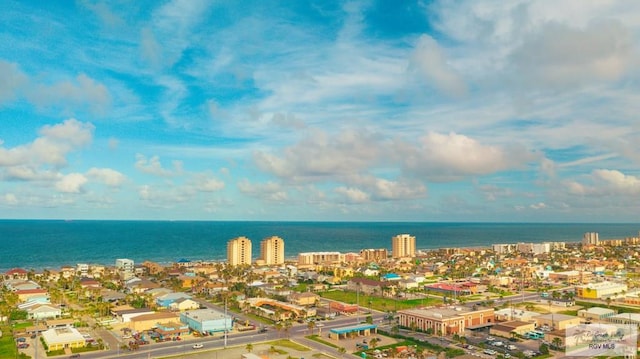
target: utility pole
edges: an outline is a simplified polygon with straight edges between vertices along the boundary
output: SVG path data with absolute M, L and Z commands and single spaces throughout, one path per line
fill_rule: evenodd
M 224 305 L 225 303 L 224 312 L 224 347 L 226 350 L 227 346 L 227 299 L 225 296 L 225 300 Z

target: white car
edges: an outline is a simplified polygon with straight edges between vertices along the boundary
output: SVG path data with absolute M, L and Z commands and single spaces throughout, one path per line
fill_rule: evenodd
M 200 349 L 204 347 L 204 345 L 200 343 L 196 343 L 198 344 L 195 344 L 191 347 L 194 349 Z

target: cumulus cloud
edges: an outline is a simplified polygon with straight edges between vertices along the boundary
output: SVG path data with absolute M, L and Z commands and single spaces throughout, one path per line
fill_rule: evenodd
M 614 81 L 620 79 L 628 70 L 632 63 L 633 47 L 633 37 L 631 31 L 618 21 L 614 20 L 592 21 L 585 28 L 576 28 L 556 22 L 549 22 L 533 33 L 525 37 L 521 46 L 514 50 L 511 56 L 515 76 L 524 80 L 527 86 L 536 85 L 541 86 L 562 87 L 573 86 L 595 81 Z
M 183 165 L 181 161 L 173 161 L 173 169 L 167 169 L 162 166 L 159 156 L 153 156 L 150 158 L 148 158 L 144 155 L 140 154 L 136 154 L 135 168 L 144 173 L 150 174 L 155 176 L 164 177 L 170 177 L 176 175 L 181 174 Z
M 37 138 L 31 143 L 8 149 L 0 147 L 0 166 L 21 166 L 26 164 L 39 165 L 53 165 L 59 167 L 63 166 L 67 164 L 66 156 L 71 152 L 88 145 L 92 141 L 93 137 L 94 126 L 89 123 L 84 123 L 73 119 L 69 119 L 60 124 L 44 126 L 40 131 L 41 136 Z
M 342 195 L 349 203 L 365 203 L 370 201 L 370 195 L 361 190 L 356 188 L 348 187 L 337 187 L 334 191 L 338 194 Z
M 523 168 L 527 163 L 536 159 L 537 155 L 521 147 L 505 148 L 489 145 L 484 145 L 472 138 L 455 133 L 443 134 L 431 132 L 421 139 L 420 147 L 413 147 L 402 145 L 401 153 L 404 165 L 409 172 L 424 175 L 435 181 L 447 181 L 456 180 L 463 176 L 474 175 L 483 175 L 516 168 Z
M 422 76 L 432 86 L 450 96 L 463 96 L 466 92 L 466 85 L 461 77 L 448 62 L 442 48 L 438 45 L 437 41 L 428 35 L 424 34 L 418 40 L 414 52 L 411 57 L 409 70 L 415 72 Z
M 620 171 L 616 170 L 600 169 L 592 170 L 591 175 L 585 176 L 584 183 L 576 181 L 566 181 L 565 186 L 570 194 L 583 196 L 587 195 L 592 196 L 618 196 L 623 197 L 640 195 L 640 178 L 631 175 L 627 175 Z
M 60 180 L 56 182 L 55 186 L 58 191 L 65 193 L 78 193 L 82 192 L 84 186 L 88 181 L 87 177 L 80 173 L 71 173 L 63 176 Z
M 378 159 L 380 148 L 374 144 L 380 141 L 370 133 L 347 130 L 334 136 L 322 131 L 317 131 L 296 145 L 285 149 L 282 158 L 260 151 L 254 153 L 254 160 L 259 168 L 287 180 L 302 181 L 307 181 L 320 178 L 327 178 L 358 173 L 367 168 Z
M 240 191 L 245 194 L 250 196 L 276 202 L 279 202 L 287 200 L 288 196 L 286 191 L 278 184 L 274 182 L 260 183 L 252 183 L 246 178 L 238 182 L 237 186 Z
M 111 103 L 111 96 L 106 86 L 84 74 L 79 74 L 74 81 L 63 81 L 51 85 L 43 84 L 36 84 L 30 87 L 26 95 L 29 100 L 38 106 L 51 106 L 56 107 L 61 106 L 67 110 L 74 109 L 85 105 L 89 107 L 94 113 L 103 114 Z
M 198 191 L 203 192 L 214 192 L 219 191 L 225 188 L 225 183 L 222 181 L 216 178 L 206 174 L 198 174 L 193 178 L 192 182 L 193 187 Z
M 85 174 L 90 178 L 91 178 L 103 183 L 108 186 L 113 187 L 119 187 L 124 183 L 126 179 L 125 175 L 115 170 L 108 168 L 97 168 L 93 167 Z
M 3 78 L 0 82 L 0 105 L 6 101 L 13 100 L 17 95 L 18 91 L 22 89 L 28 82 L 28 77 L 22 72 L 17 64 L 0 60 L 0 78 Z

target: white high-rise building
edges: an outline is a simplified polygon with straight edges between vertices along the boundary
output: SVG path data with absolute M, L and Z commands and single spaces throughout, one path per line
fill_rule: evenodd
M 585 245 L 599 245 L 599 234 L 596 232 L 588 232 L 583 235 L 582 244 Z

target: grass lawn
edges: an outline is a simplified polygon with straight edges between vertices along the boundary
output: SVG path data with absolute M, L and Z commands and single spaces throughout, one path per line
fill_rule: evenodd
M 422 305 L 427 306 L 442 303 L 440 299 L 429 298 L 405 300 L 397 299 L 385 298 L 363 294 L 359 294 L 359 305 L 365 308 L 369 308 L 380 311 L 398 310 L 415 308 Z M 344 291 L 326 291 L 319 294 L 324 298 L 325 298 L 351 304 L 355 304 L 358 296 L 356 292 Z
M 338 348 L 338 346 L 334 344 L 323 340 L 317 335 L 313 335 L 309 336 L 306 336 L 306 338 L 320 343 L 324 345 L 329 346 L 334 348 Z
M 265 344 L 275 346 L 279 346 L 288 348 L 299 351 L 307 351 L 311 350 L 307 347 L 285 339 L 281 339 L 279 340 L 273 341 L 265 343 Z
M 3 334 L 0 340 L 0 358 L 15 358 L 17 349 L 13 338 L 11 334 L 11 328 L 8 326 L 2 326 L 0 329 Z

